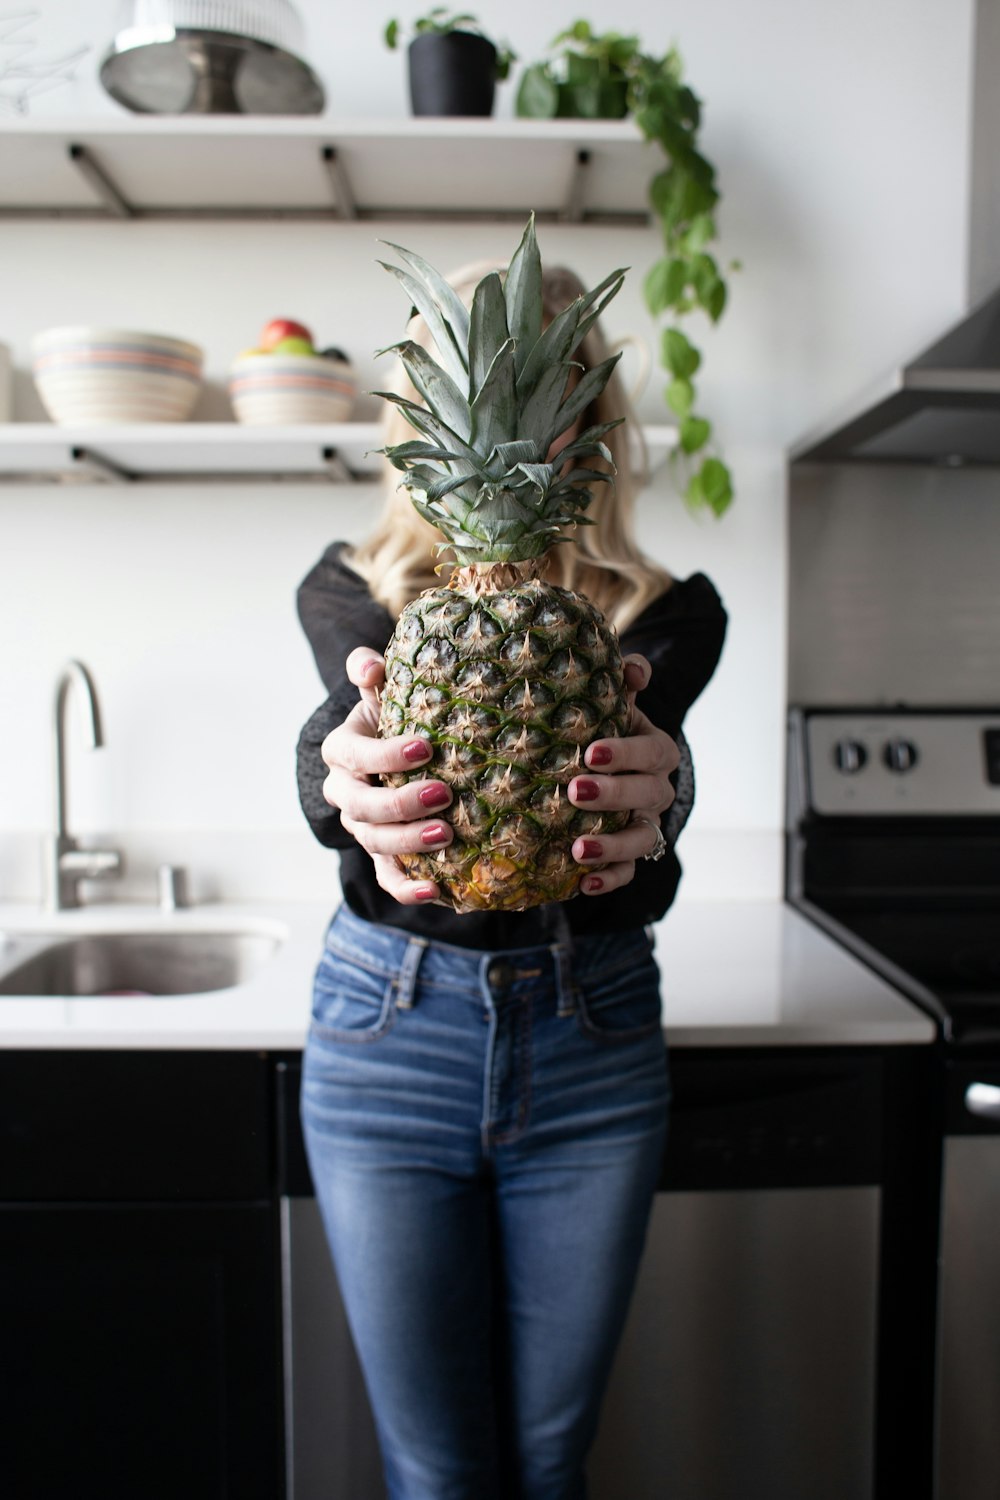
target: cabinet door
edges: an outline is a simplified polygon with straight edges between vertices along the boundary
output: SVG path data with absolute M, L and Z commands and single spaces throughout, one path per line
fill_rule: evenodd
M 79 1500 L 82 1495 L 104 1500 L 273 1500 L 282 1494 L 275 1215 L 270 1208 L 220 1205 L 47 1205 L 12 1205 L 0 1208 L 0 1451 L 3 1455 L 3 1491 L 12 1500 Z

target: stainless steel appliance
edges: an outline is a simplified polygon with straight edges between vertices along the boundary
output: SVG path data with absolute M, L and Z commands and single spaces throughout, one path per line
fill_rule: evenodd
M 937 1074 L 931 1110 L 940 1141 L 939 1275 L 935 1297 L 914 1302 L 914 1321 L 934 1320 L 936 1356 L 933 1389 L 934 1456 L 924 1489 L 942 1500 L 995 1500 L 1000 1491 L 1000 1304 L 996 1227 L 1000 1219 L 1000 709 L 796 709 L 790 713 L 788 899 L 933 1016 L 938 1023 Z M 928 1189 L 933 1181 L 934 1160 L 928 1159 Z

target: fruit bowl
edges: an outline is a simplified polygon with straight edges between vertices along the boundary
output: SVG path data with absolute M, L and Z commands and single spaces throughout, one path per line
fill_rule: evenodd
M 229 392 L 238 422 L 256 425 L 276 425 L 292 423 L 323 423 L 348 421 L 353 410 L 357 392 L 357 383 L 353 367 L 348 361 L 317 354 L 262 351 L 240 355 L 230 367 Z
M 41 401 L 54 423 L 80 425 L 184 421 L 189 416 L 201 388 L 203 349 L 190 342 L 151 332 L 86 326 L 55 327 L 36 334 L 32 341 L 32 373 Z

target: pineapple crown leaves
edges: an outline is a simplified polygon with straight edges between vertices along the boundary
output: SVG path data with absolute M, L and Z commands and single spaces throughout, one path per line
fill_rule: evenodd
M 392 392 L 373 392 L 396 405 L 421 437 L 378 450 L 400 471 L 417 511 L 445 535 L 459 562 L 515 561 L 539 555 L 560 538 L 560 527 L 569 523 L 593 524 L 583 514 L 590 502 L 590 484 L 611 482 L 614 466 L 603 437 L 624 419 L 595 425 L 580 433 L 549 463 L 546 458 L 554 440 L 569 428 L 604 389 L 620 354 L 586 371 L 572 355 L 623 282 L 625 270 L 615 271 L 543 327 L 542 272 L 532 213 L 503 280 L 497 272 L 488 273 L 476 286 L 469 310 L 443 276 L 415 253 L 390 244 L 408 269 L 379 262 L 397 278 L 430 331 L 439 359 L 409 338 L 377 352 L 397 354 L 423 404 Z M 600 458 L 612 473 L 593 468 L 587 461 Z M 575 386 L 566 393 L 572 371 L 583 370 Z

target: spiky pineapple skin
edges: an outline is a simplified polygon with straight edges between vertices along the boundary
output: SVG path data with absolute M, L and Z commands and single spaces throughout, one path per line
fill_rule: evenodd
M 444 813 L 454 830 L 453 843 L 438 852 L 400 855 L 399 863 L 410 878 L 436 881 L 443 902 L 459 912 L 483 910 L 515 911 L 576 896 L 584 869 L 572 858 L 571 845 L 578 836 L 618 831 L 628 820 L 628 813 L 588 812 L 569 802 L 565 788 L 584 768 L 582 752 L 594 740 L 628 734 L 629 710 L 621 651 L 615 631 L 590 600 L 535 577 L 492 592 L 482 592 L 482 583 L 462 587 L 455 577 L 450 585 L 426 590 L 402 611 L 386 652 L 386 672 L 378 734 L 424 735 L 434 749 L 431 760 L 415 770 L 381 778 L 398 787 L 413 779 L 440 779 L 453 789 L 453 803 Z

